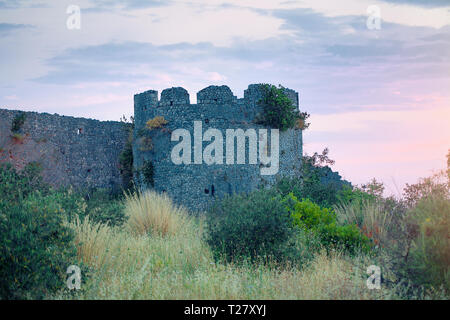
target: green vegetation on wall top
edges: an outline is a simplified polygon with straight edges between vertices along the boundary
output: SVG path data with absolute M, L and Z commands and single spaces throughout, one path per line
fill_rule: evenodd
M 286 89 L 282 86 L 276 87 L 275 85 L 267 84 L 263 84 L 262 87 L 264 92 L 263 97 L 258 103 L 263 106 L 263 111 L 256 121 L 264 125 L 284 131 L 291 128 L 301 129 L 303 130 L 309 127 L 309 123 L 305 122 L 309 115 L 307 112 L 300 112 L 285 93 Z
M 22 127 L 25 121 L 26 117 L 26 116 L 25 112 L 19 112 L 13 119 L 12 123 L 11 130 L 13 133 L 18 133 Z

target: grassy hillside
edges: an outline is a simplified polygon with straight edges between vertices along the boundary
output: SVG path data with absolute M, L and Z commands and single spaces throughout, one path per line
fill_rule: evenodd
M 218 202 L 208 213 L 193 213 L 175 205 L 166 195 L 150 191 L 116 197 L 103 192 L 78 193 L 71 190 L 53 190 L 41 182 L 36 166 L 30 166 L 20 173 L 7 166 L 2 166 L 0 172 L 0 226 L 2 246 L 0 270 L 1 281 L 0 294 L 3 299 L 307 299 L 449 299 L 449 229 L 450 205 L 448 172 L 422 180 L 418 184 L 406 187 L 404 200 L 382 198 L 377 182 L 358 188 L 342 188 L 333 197 L 336 202 L 323 207 L 317 204 L 313 196 L 303 197 L 302 185 L 294 181 L 285 181 L 269 190 L 260 190 L 248 195 L 237 195 Z M 81 289 L 69 291 L 66 285 L 66 268 L 70 265 L 80 266 L 82 273 Z M 381 269 L 381 289 L 369 290 L 367 268 L 373 264 Z

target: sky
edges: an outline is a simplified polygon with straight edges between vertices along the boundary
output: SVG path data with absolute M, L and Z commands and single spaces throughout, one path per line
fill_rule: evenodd
M 332 168 L 354 184 L 362 184 L 374 178 L 385 183 L 387 194 L 399 196 L 404 186 L 445 167 L 447 153 L 450 148 L 450 0 L 308 0 L 300 1 L 254 0 L 208 1 L 110 0 L 0 0 L 0 108 L 44 112 L 106 120 L 119 120 L 122 115 L 133 115 L 133 95 L 151 89 L 161 91 L 166 88 L 181 86 L 189 91 L 192 104 L 196 102 L 196 93 L 209 85 L 228 85 L 239 99 L 250 83 L 281 84 L 299 92 L 301 110 L 310 113 L 310 128 L 304 131 L 304 152 L 311 154 L 329 148 L 331 158 L 337 161 Z M 80 9 L 79 28 L 73 28 L 76 17 L 73 4 Z

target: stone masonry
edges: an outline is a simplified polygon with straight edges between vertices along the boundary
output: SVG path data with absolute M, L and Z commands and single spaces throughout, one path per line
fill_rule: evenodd
M 244 98 L 238 99 L 233 94 L 228 86 L 210 86 L 197 93 L 197 104 L 190 104 L 189 93 L 184 89 L 179 87 L 162 90 L 160 101 L 157 91 L 151 90 L 135 95 L 134 101 L 135 124 L 133 149 L 134 161 L 134 168 L 137 173 L 136 180 L 142 185 L 144 180 L 140 172 L 146 162 L 152 162 L 154 169 L 153 186 L 145 186 L 161 192 L 167 192 L 176 203 L 183 204 L 193 210 L 203 210 L 216 198 L 229 194 L 252 191 L 259 186 L 269 185 L 282 176 L 291 176 L 299 173 L 301 167 L 302 151 L 302 131 L 298 129 L 290 129 L 280 133 L 279 172 L 275 175 L 260 175 L 261 164 L 248 164 L 248 141 L 246 141 L 246 164 L 212 164 L 174 164 L 171 158 L 172 148 L 179 142 L 171 140 L 171 133 L 175 130 L 180 128 L 187 129 L 193 138 L 194 121 L 201 121 L 203 133 L 209 128 L 214 128 L 221 131 L 225 140 L 225 129 L 266 129 L 255 123 L 255 118 L 262 108 L 258 103 L 262 96 L 262 89 L 260 85 L 249 85 L 248 89 L 244 91 Z M 161 128 L 150 130 L 151 148 L 142 148 L 140 140 L 147 121 L 158 116 L 163 117 L 168 123 Z M 298 93 L 287 88 L 286 93 L 298 109 Z M 211 142 L 203 142 L 203 149 Z
M 18 169 L 22 169 L 28 162 L 37 162 L 43 167 L 43 176 L 45 181 L 55 186 L 82 188 L 102 188 L 119 191 L 121 187 L 121 179 L 118 160 L 120 152 L 123 150 L 127 136 L 123 129 L 123 124 L 119 122 L 109 121 L 104 122 L 96 120 L 55 115 L 45 113 L 25 112 L 25 121 L 16 138 L 11 130 L 11 125 L 14 118 L 20 111 L 0 109 L 0 162 L 10 162 Z
M 159 100 L 157 91 L 151 90 L 134 95 L 134 117 L 135 121 L 133 149 L 135 181 L 144 188 L 152 188 L 160 192 L 167 192 L 176 203 L 184 205 L 193 210 L 204 210 L 215 199 L 228 194 L 252 191 L 260 186 L 269 185 L 282 176 L 290 176 L 298 174 L 301 168 L 302 154 L 302 131 L 298 129 L 290 129 L 279 134 L 279 171 L 274 175 L 261 175 L 261 163 L 249 164 L 249 139 L 245 139 L 245 164 L 215 164 L 173 164 L 171 157 L 172 148 L 179 142 L 171 140 L 171 133 L 177 129 L 187 129 L 193 137 L 194 121 L 201 124 L 203 133 L 209 128 L 219 129 L 223 134 L 225 144 L 226 129 L 269 129 L 255 123 L 255 117 L 262 111 L 258 101 L 262 98 L 262 87 L 254 84 L 244 91 L 244 97 L 238 99 L 227 86 L 210 86 L 197 93 L 197 104 L 191 104 L 188 92 L 182 88 L 171 88 L 163 90 Z M 0 162 L 10 162 L 19 170 L 32 161 L 42 164 L 44 180 L 53 185 L 83 189 L 88 188 L 102 188 L 120 191 L 122 185 L 119 164 L 119 156 L 125 146 L 128 134 L 124 129 L 123 123 L 111 121 L 102 121 L 32 112 L 25 112 L 26 119 L 16 138 L 11 130 L 12 119 L 21 111 L 0 109 Z M 147 161 L 153 163 L 153 186 L 145 184 L 142 173 L 142 168 Z M 167 123 L 160 128 L 149 130 L 145 129 L 147 121 L 158 116 L 164 117 Z M 286 88 L 285 92 L 297 108 L 299 103 L 297 92 Z M 141 132 L 146 131 L 151 141 L 151 148 L 142 148 Z M 203 149 L 211 142 L 202 142 Z

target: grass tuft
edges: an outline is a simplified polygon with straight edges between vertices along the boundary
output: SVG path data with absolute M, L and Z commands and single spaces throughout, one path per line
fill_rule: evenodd
M 143 235 L 147 234 L 165 236 L 170 235 L 174 235 L 182 230 L 184 225 L 188 222 L 186 221 L 187 214 L 186 210 L 174 204 L 170 198 L 165 194 L 160 194 L 153 191 L 144 191 L 146 192 L 126 195 L 125 214 L 129 217 L 126 226 L 130 232 L 139 235 Z

